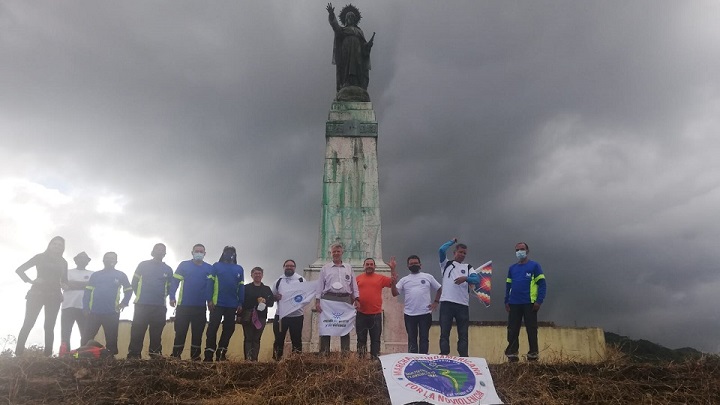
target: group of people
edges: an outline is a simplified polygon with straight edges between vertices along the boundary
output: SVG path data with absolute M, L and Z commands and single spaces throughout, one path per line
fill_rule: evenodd
M 67 261 L 62 257 L 66 242 L 59 235 L 51 240 L 46 251 L 36 255 L 17 269 L 17 273 L 25 282 L 33 284 L 26 297 L 26 314 L 17 342 L 15 355 L 23 355 L 28 336 L 41 310 L 45 309 L 45 356 L 52 356 L 55 324 L 59 310 L 62 305 L 60 356 L 68 352 L 72 328 L 77 322 L 83 346 L 93 340 L 102 326 L 104 332 L 106 347 L 113 355 L 118 354 L 119 313 L 128 306 L 134 293 L 134 312 L 127 355 L 129 359 L 141 357 L 146 332 L 149 332 L 149 355 L 153 357 L 162 356 L 161 335 L 166 323 L 167 301 L 176 308 L 175 323 L 175 337 L 171 355 L 179 358 L 183 353 L 188 330 L 191 330 L 190 357 L 195 360 L 201 360 L 202 333 L 206 332 L 205 362 L 227 360 L 227 349 L 237 321 L 241 322 L 245 333 L 244 352 L 246 360 L 257 361 L 260 339 L 267 317 L 267 308 L 274 304 L 274 295 L 269 287 L 262 284 L 264 270 L 259 267 L 253 268 L 250 274 L 253 282 L 245 285 L 243 268 L 237 264 L 235 247 L 225 246 L 218 262 L 212 265 L 204 261 L 205 248 L 201 243 L 192 247 L 192 259 L 180 263 L 175 272 L 162 260 L 166 254 L 166 246 L 160 242 L 153 247 L 150 260 L 143 261 L 138 265 L 131 282 L 123 272 L 115 268 L 118 260 L 116 252 L 107 252 L 103 257 L 103 269 L 93 272 L 86 269 L 91 259 L 84 251 L 74 257 L 77 268 L 68 269 Z M 36 279 L 30 279 L 26 273 L 32 267 L 36 268 Z M 216 336 L 221 324 L 223 328 L 219 341 Z M 207 323 L 207 310 L 211 312 Z
M 243 326 L 245 360 L 257 361 L 269 308 L 278 303 L 278 312 L 273 323 L 274 336 L 273 359 L 282 359 L 286 336 L 289 332 L 293 352 L 301 352 L 304 309 L 291 300 L 300 283 L 308 283 L 296 271 L 296 262 L 290 258 L 283 263 L 283 275 L 269 286 L 263 284 L 264 269 L 256 267 L 251 270 L 252 283 L 244 284 L 244 270 L 237 262 L 235 247 L 226 245 L 218 262 L 211 265 L 205 261 L 205 247 L 198 243 L 191 249 L 192 259 L 181 262 L 175 271 L 163 262 L 167 247 L 159 242 L 151 252 L 152 259 L 140 262 L 130 282 L 124 272 L 116 270 L 117 254 L 109 251 L 103 257 L 103 269 L 93 272 L 86 269 L 91 259 L 84 251 L 74 257 L 76 268 L 70 270 L 63 256 L 66 241 L 59 236 L 50 241 L 47 249 L 19 267 L 16 272 L 25 282 L 33 284 L 26 297 L 25 319 L 17 340 L 16 355 L 23 354 L 28 335 L 43 307 L 45 311 L 45 355 L 51 356 L 58 310 L 62 307 L 60 356 L 68 351 L 72 327 L 77 323 L 83 344 L 93 340 L 101 327 L 104 331 L 107 350 L 116 355 L 120 311 L 128 306 L 134 293 L 134 310 L 127 358 L 140 358 L 146 333 L 149 329 L 149 356 L 162 356 L 161 334 L 166 323 L 167 299 L 176 310 L 174 323 L 175 335 L 171 356 L 180 358 L 184 351 L 187 332 L 191 332 L 190 359 L 210 362 L 226 360 L 228 347 L 237 322 Z M 351 265 L 343 261 L 343 246 L 337 243 L 330 246 L 331 261 L 322 267 L 315 285 L 307 284 L 315 297 L 315 309 L 323 323 L 323 310 L 335 302 L 355 308 L 354 326 L 357 336 L 357 354 L 362 357 L 366 355 L 369 335 L 371 359 L 379 356 L 382 331 L 382 289 L 389 288 L 393 297 L 403 294 L 404 300 L 404 322 L 408 337 L 408 352 L 428 354 L 432 313 L 439 305 L 440 337 L 440 355 L 450 355 L 450 334 L 454 320 L 457 327 L 457 351 L 459 356 L 468 357 L 469 302 L 471 290 L 480 282 L 476 269 L 464 262 L 468 246 L 453 239 L 440 246 L 439 253 L 441 284 L 430 274 L 421 271 L 422 263 L 417 255 L 408 256 L 406 263 L 410 274 L 398 280 L 394 256 L 387 264 L 390 269 L 390 277 L 376 273 L 376 261 L 372 258 L 364 259 L 362 273 L 356 276 Z M 508 345 L 504 353 L 510 362 L 518 361 L 520 327 L 524 318 L 530 348 L 527 360 L 538 360 L 537 315 L 546 293 L 545 277 L 539 264 L 528 259 L 529 246 L 521 242 L 514 247 L 518 261 L 510 267 L 506 281 L 505 306 L 508 313 Z M 329 354 L 331 334 L 321 330 L 319 344 L 320 354 Z M 350 334 L 340 334 L 341 352 L 350 352 Z M 32 281 L 25 272 L 34 266 L 38 276 Z M 201 348 L 203 331 L 207 337 L 203 359 Z M 446 252 L 453 246 L 453 258 L 449 259 Z M 216 337 L 221 324 L 223 328 L 219 341 Z M 295 306 L 280 311 L 288 302 Z

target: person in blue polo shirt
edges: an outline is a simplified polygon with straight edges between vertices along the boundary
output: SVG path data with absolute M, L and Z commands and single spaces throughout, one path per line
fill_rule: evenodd
M 101 326 L 105 336 L 106 348 L 114 355 L 118 354 L 117 343 L 118 339 L 119 317 L 120 311 L 128 306 L 132 293 L 132 287 L 125 273 L 114 268 L 117 263 L 117 253 L 108 251 L 103 257 L 104 269 L 93 273 L 90 277 L 83 296 L 83 309 L 87 316 L 87 322 L 86 329 L 83 334 L 86 340 L 81 345 L 86 345 L 90 341 L 94 340 Z M 120 301 L 120 290 L 124 292 L 123 300 Z
M 159 243 L 154 246 L 151 255 L 153 259 L 144 261 L 139 264 L 132 279 L 133 290 L 136 296 L 134 314 L 131 328 L 127 359 L 141 359 L 141 353 L 144 343 L 145 332 L 149 330 L 149 357 L 162 357 L 162 350 L 161 335 L 166 322 L 166 300 L 173 275 L 172 269 L 162 261 L 166 254 L 166 245 Z
M 545 276 L 539 263 L 528 259 L 529 249 L 527 243 L 522 242 L 515 244 L 515 251 L 518 262 L 510 266 L 506 282 L 505 305 L 508 316 L 508 344 L 505 353 L 510 363 L 519 361 L 518 355 L 519 347 L 519 335 L 523 317 L 528 337 L 529 349 L 527 361 L 537 361 L 539 357 L 537 314 L 545 298 L 546 292 L 546 285 Z
M 174 323 L 175 335 L 172 357 L 180 358 L 184 349 L 188 328 L 191 328 L 191 343 L 190 356 L 192 360 L 201 360 L 201 352 L 202 335 L 207 321 L 206 314 L 206 302 L 212 298 L 208 293 L 208 280 L 211 276 L 212 266 L 203 260 L 206 253 L 204 245 L 196 243 L 192 250 L 192 260 L 183 261 L 178 266 L 173 277 L 170 290 L 170 304 L 173 308 L 177 305 Z M 177 300 L 175 293 L 180 288 Z
M 207 286 L 212 292 L 212 299 L 207 303 L 210 310 L 210 319 L 207 329 L 205 355 L 204 361 L 213 362 L 213 354 L 218 362 L 226 360 L 227 349 L 231 338 L 235 330 L 235 324 L 236 316 L 242 312 L 242 306 L 244 298 L 244 270 L 236 261 L 236 248 L 227 245 L 223 250 L 220 261 L 213 265 L 212 276 Z M 219 343 L 217 339 L 217 332 L 222 322 L 223 328 Z

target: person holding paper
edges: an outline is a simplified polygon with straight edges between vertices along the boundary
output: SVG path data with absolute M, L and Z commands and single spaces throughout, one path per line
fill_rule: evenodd
M 257 361 L 259 352 L 261 338 L 267 319 L 267 308 L 274 306 L 274 298 L 270 287 L 262 283 L 264 271 L 261 267 L 254 267 L 251 271 L 251 277 L 253 282 L 244 286 L 245 291 L 244 296 L 243 311 L 241 316 L 244 335 L 244 348 L 245 360 L 253 361 Z
M 350 309 L 357 307 L 360 297 L 355 276 L 351 265 L 342 262 L 343 250 L 343 246 L 339 243 L 335 243 L 330 246 L 332 261 L 324 265 L 321 269 L 317 288 L 316 311 L 321 314 L 323 311 L 321 303 L 325 300 L 330 306 L 333 302 L 344 303 Z M 346 353 L 350 352 L 350 343 L 349 328 L 351 331 L 352 325 L 351 320 L 354 321 L 354 316 L 349 319 L 343 319 L 341 325 L 347 325 L 351 327 L 342 329 L 343 333 L 340 340 L 341 346 L 341 352 Z M 330 333 L 322 331 L 324 316 L 319 317 L 321 323 L 319 326 L 320 339 L 319 352 L 322 354 L 329 354 L 330 350 Z M 347 311 L 343 310 L 340 315 L 347 315 Z
M 301 306 L 281 318 L 277 313 L 274 318 L 273 329 L 275 338 L 273 346 L 273 359 L 279 361 L 283 355 L 286 336 L 289 330 L 292 348 L 293 353 L 298 353 L 302 352 L 302 331 L 304 319 L 304 311 Z M 277 280 L 271 287 L 274 297 L 278 304 L 278 313 L 283 309 L 281 301 L 283 297 L 283 293 L 291 291 L 298 283 L 304 283 L 303 277 L 296 273 L 296 264 L 294 260 L 288 259 L 283 263 L 284 275 Z

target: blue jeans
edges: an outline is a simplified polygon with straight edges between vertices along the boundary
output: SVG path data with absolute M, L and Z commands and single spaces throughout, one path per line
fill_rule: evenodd
M 469 306 L 443 300 L 440 304 L 440 326 L 441 330 L 440 339 L 440 355 L 449 355 L 450 351 L 450 345 L 449 338 L 452 325 L 454 319 L 457 325 L 458 340 L 457 347 L 459 357 L 468 357 L 468 339 L 469 317 Z
M 429 354 L 429 332 L 432 321 L 432 313 L 413 316 L 404 314 L 405 325 L 408 336 L 408 352 L 412 353 Z

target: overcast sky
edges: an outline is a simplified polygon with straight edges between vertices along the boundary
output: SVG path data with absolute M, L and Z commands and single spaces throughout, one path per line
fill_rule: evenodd
M 357 1 L 366 37 L 376 32 L 369 91 L 379 124 L 380 192 L 385 259 L 420 254 L 426 270 L 435 272 L 437 246 L 456 235 L 469 246 L 468 262 L 477 265 L 493 259 L 495 271 L 492 309 L 486 310 L 473 301 L 473 320 L 505 320 L 502 304 L 507 267 L 514 262 L 514 243 L 525 240 L 547 275 L 548 295 L 539 318 L 566 326 L 592 326 L 673 347 L 688 346 L 719 353 L 718 265 L 712 248 L 720 235 L 720 23 L 720 3 L 713 1 L 667 1 Z M 268 280 L 279 276 L 284 258 L 295 258 L 302 268 L 315 261 L 320 217 L 325 121 L 334 95 L 333 36 L 323 1 L 242 2 L 232 1 L 44 1 L 0 0 L 0 252 L 5 263 L 0 290 L 0 336 L 17 335 L 21 325 L 27 288 L 13 270 L 44 248 L 54 234 L 67 238 L 66 260 L 83 250 L 93 257 L 89 269 L 100 269 L 103 252 L 117 251 L 120 269 L 130 275 L 158 241 L 168 244 L 167 263 L 172 267 L 189 258 L 193 243 L 205 243 L 209 261 L 216 262 L 224 245 L 235 245 L 243 267 L 264 266 Z M 41 317 L 28 343 L 42 343 Z

